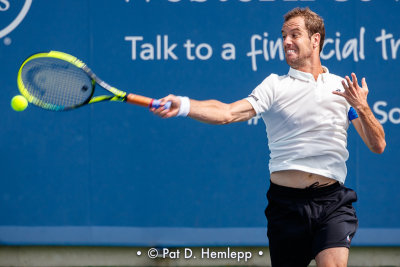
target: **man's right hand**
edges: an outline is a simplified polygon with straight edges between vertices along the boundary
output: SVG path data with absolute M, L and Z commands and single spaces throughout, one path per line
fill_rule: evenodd
M 156 115 L 163 118 L 168 118 L 175 117 L 178 113 L 181 105 L 180 98 L 174 95 L 170 94 L 170 95 L 160 99 L 161 103 L 160 107 L 156 109 L 157 108 L 150 108 L 150 111 L 154 113 Z M 164 106 L 168 101 L 171 101 L 171 106 L 169 109 L 165 109 Z

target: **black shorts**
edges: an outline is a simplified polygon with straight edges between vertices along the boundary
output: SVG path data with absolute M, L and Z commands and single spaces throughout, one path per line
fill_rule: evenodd
M 325 249 L 335 247 L 350 247 L 351 240 L 356 232 L 358 225 L 358 220 L 356 216 L 355 210 L 351 204 L 357 200 L 357 194 L 352 190 L 338 183 L 323 187 L 311 187 L 304 189 L 298 189 L 281 186 L 271 183 L 267 196 L 269 202 L 265 212 L 268 222 L 268 230 L 269 246 L 272 265 L 274 267 L 283 266 L 287 267 L 294 266 L 298 267 L 307 266 L 315 258 L 318 253 Z

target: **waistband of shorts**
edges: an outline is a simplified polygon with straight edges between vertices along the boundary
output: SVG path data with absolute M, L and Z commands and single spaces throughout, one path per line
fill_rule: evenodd
M 336 182 L 332 184 L 327 186 L 315 187 L 299 188 L 295 188 L 287 187 L 275 184 L 270 181 L 270 186 L 269 193 L 275 195 L 293 197 L 312 197 L 316 196 L 325 195 L 336 191 L 341 188 L 342 188 L 342 185 L 338 182 Z

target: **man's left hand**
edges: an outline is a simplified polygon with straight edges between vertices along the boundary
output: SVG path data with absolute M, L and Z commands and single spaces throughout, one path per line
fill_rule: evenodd
M 351 74 L 352 80 L 347 76 L 345 78 L 342 82 L 343 87 L 345 92 L 341 92 L 333 91 L 333 95 L 334 94 L 344 97 L 352 107 L 356 109 L 356 111 L 362 108 L 363 107 L 368 106 L 367 99 L 368 92 L 369 92 L 367 84 L 365 78 L 362 78 L 361 85 L 362 83 L 362 87 L 359 86 L 358 83 L 356 75 L 353 73 Z

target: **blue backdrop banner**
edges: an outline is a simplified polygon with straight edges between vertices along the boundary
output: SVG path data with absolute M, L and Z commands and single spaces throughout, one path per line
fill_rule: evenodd
M 370 152 L 351 125 L 348 134 L 348 174 L 345 185 L 356 190 L 359 198 L 355 205 L 360 222 L 359 231 L 353 241 L 354 245 L 400 245 L 400 205 L 398 160 L 400 148 L 400 89 L 398 79 L 400 48 L 399 0 L 355 0 L 138 0 L 40 0 L 0 0 L 0 107 L 2 116 L 0 123 L 0 244 L 107 245 L 179 246 L 188 245 L 267 245 L 265 211 L 269 179 L 267 138 L 262 120 L 256 117 L 248 121 L 224 126 L 207 125 L 186 118 L 160 119 L 144 108 L 118 103 L 100 103 L 61 113 L 47 111 L 31 106 L 24 112 L 14 112 L 10 107 L 10 99 L 18 93 L 16 78 L 19 67 L 25 58 L 37 52 L 55 50 L 72 54 L 85 62 L 100 77 L 112 85 L 123 90 L 157 98 L 173 93 L 197 99 L 217 99 L 228 103 L 244 98 L 270 73 L 284 75 L 290 70 L 284 59 L 281 31 L 284 13 L 297 6 L 308 6 L 324 18 L 326 29 L 325 45 L 321 55 L 324 64 L 332 73 L 342 76 L 355 72 L 358 77 L 366 77 L 370 92 L 367 100 L 386 131 L 387 148 L 381 156 Z

